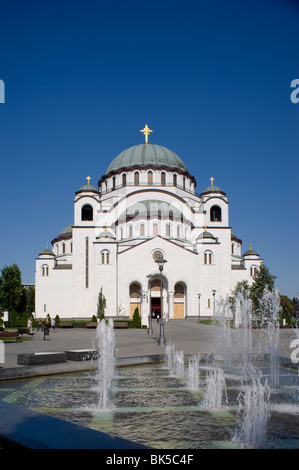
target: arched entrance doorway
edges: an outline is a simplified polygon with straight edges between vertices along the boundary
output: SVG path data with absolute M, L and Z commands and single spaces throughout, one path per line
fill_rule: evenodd
M 186 290 L 185 285 L 181 282 L 179 282 L 175 284 L 174 297 L 174 318 L 177 319 L 184 319 L 185 317 L 185 306 Z
M 134 312 L 137 307 L 139 310 L 139 315 L 141 315 L 141 296 L 140 292 L 141 290 L 141 286 L 138 282 L 133 282 L 130 286 L 130 318 L 133 318 Z
M 150 283 L 150 313 L 152 317 L 153 318 L 157 318 L 157 314 L 161 315 L 161 277 L 153 279 Z M 167 300 L 167 281 L 163 276 L 163 303 L 162 307 L 163 313 L 167 312 L 168 305 Z

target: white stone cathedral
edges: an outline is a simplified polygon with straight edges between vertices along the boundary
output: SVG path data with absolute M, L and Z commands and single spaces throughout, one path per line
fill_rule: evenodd
M 90 184 L 90 180 L 75 193 L 73 223 L 60 232 L 52 242 L 52 249 L 44 249 L 36 260 L 35 284 L 36 288 L 36 317 L 44 317 L 49 313 L 52 318 L 58 314 L 61 319 L 90 319 L 97 311 L 98 296 L 101 289 L 106 299 L 105 317 L 131 317 L 138 306 L 143 325 L 148 325 L 149 315 L 156 316 L 161 310 L 161 276 L 162 280 L 163 313 L 174 319 L 183 319 L 187 317 L 212 316 L 216 300 L 229 295 L 238 281 L 247 280 L 250 286 L 255 271 L 263 261 L 252 248 L 242 254 L 242 241 L 233 233 L 229 224 L 229 211 L 226 193 L 213 184 L 213 177 L 210 185 L 199 194 L 195 193 L 196 181 L 179 156 L 167 148 L 148 142 L 148 135 L 152 132 L 147 125 L 142 131 L 145 135 L 145 143 L 130 147 L 114 158 L 96 187 Z M 160 257 L 166 260 L 162 274 L 156 261 Z

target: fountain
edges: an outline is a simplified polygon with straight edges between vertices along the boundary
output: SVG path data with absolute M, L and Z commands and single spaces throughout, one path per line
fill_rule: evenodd
M 271 384 L 272 388 L 277 388 L 279 384 L 279 320 L 280 300 L 279 293 L 276 289 L 270 292 L 267 288 L 264 293 L 261 301 L 262 317 L 262 325 L 266 325 L 266 352 L 269 354 L 271 367 Z
M 218 367 L 212 366 L 207 370 L 206 379 L 206 387 L 203 404 L 206 408 L 211 409 L 219 409 L 227 405 L 226 383 L 225 381 L 224 374 L 222 369 Z
M 244 387 L 244 393 L 240 393 L 239 400 L 239 408 L 237 416 L 240 416 L 243 412 L 241 428 L 240 431 L 236 433 L 236 439 L 248 447 L 261 448 L 266 446 L 266 426 L 270 416 L 270 388 L 266 379 L 264 385 L 261 379 L 261 375 L 260 371 L 257 375 L 252 377 L 252 383 Z
M 112 319 L 107 325 L 105 321 L 99 323 L 96 334 L 96 345 L 99 355 L 96 371 L 35 378 L 1 384 L 0 396 L 3 400 L 33 409 L 104 432 L 156 448 L 177 449 L 217 448 L 222 447 L 242 448 L 246 447 L 299 448 L 298 412 L 299 377 L 296 369 L 278 371 L 278 314 L 277 293 L 265 292 L 263 300 L 263 328 L 252 331 L 252 303 L 244 296 L 239 296 L 236 303 L 234 323 L 227 299 L 221 300 L 217 308 L 213 330 L 213 357 L 198 353 L 184 358 L 184 351 L 176 351 L 173 344 L 167 345 L 164 364 L 145 364 L 134 366 L 118 367 L 116 375 L 114 352 L 115 345 Z M 298 353 L 296 349 L 293 353 L 293 362 L 299 363 Z M 253 344 L 256 338 L 260 350 Z M 295 339 L 293 349 L 299 345 Z M 95 408 L 95 389 L 97 404 Z
M 107 324 L 105 318 L 98 323 L 95 342 L 95 346 L 98 352 L 98 368 L 96 378 L 97 385 L 96 389 L 98 396 L 98 410 L 106 411 L 112 408 L 111 398 L 113 382 L 115 375 L 115 347 L 114 326 L 112 318 Z
M 200 371 L 199 367 L 200 359 L 200 354 L 196 354 L 198 355 L 194 355 L 189 358 L 188 367 L 186 375 L 187 379 L 186 380 L 187 388 L 190 390 L 198 390 L 199 388 L 199 383 Z

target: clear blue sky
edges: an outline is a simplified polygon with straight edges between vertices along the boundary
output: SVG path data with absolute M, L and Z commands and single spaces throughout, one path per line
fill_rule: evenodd
M 34 282 L 35 258 L 65 226 L 73 222 L 73 201 L 75 191 L 85 184 L 88 174 L 95 186 L 115 156 L 126 148 L 144 142 L 140 131 L 146 123 L 154 130 L 150 142 L 168 147 L 180 156 L 196 179 L 198 194 L 210 184 L 210 176 L 226 192 L 230 202 L 230 222 L 233 232 L 243 240 L 243 253 L 252 245 L 272 273 L 277 276 L 276 285 L 282 293 L 291 297 L 299 293 L 298 262 L 298 146 L 299 105 L 291 102 L 291 81 L 299 77 L 299 2 L 288 0 L 215 0 L 155 1 L 148 2 L 125 0 L 106 1 L 78 0 L 26 1 L 0 0 L 0 77 L 5 83 L 5 103 L 0 105 L 0 173 L 1 177 L 0 236 L 0 267 L 17 263 L 21 269 L 23 282 Z

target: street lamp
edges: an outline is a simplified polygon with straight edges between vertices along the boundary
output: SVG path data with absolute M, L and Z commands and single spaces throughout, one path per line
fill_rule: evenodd
M 161 302 L 160 321 L 160 336 L 158 342 L 159 346 L 160 345 L 166 344 L 166 339 L 164 335 L 164 330 L 163 311 L 163 286 L 162 273 L 164 266 L 164 264 L 168 261 L 163 258 L 161 257 L 162 258 L 158 258 L 154 261 L 158 264 L 159 268 L 161 277 Z
M 201 294 L 198 294 L 198 323 L 200 323 L 200 300 Z

